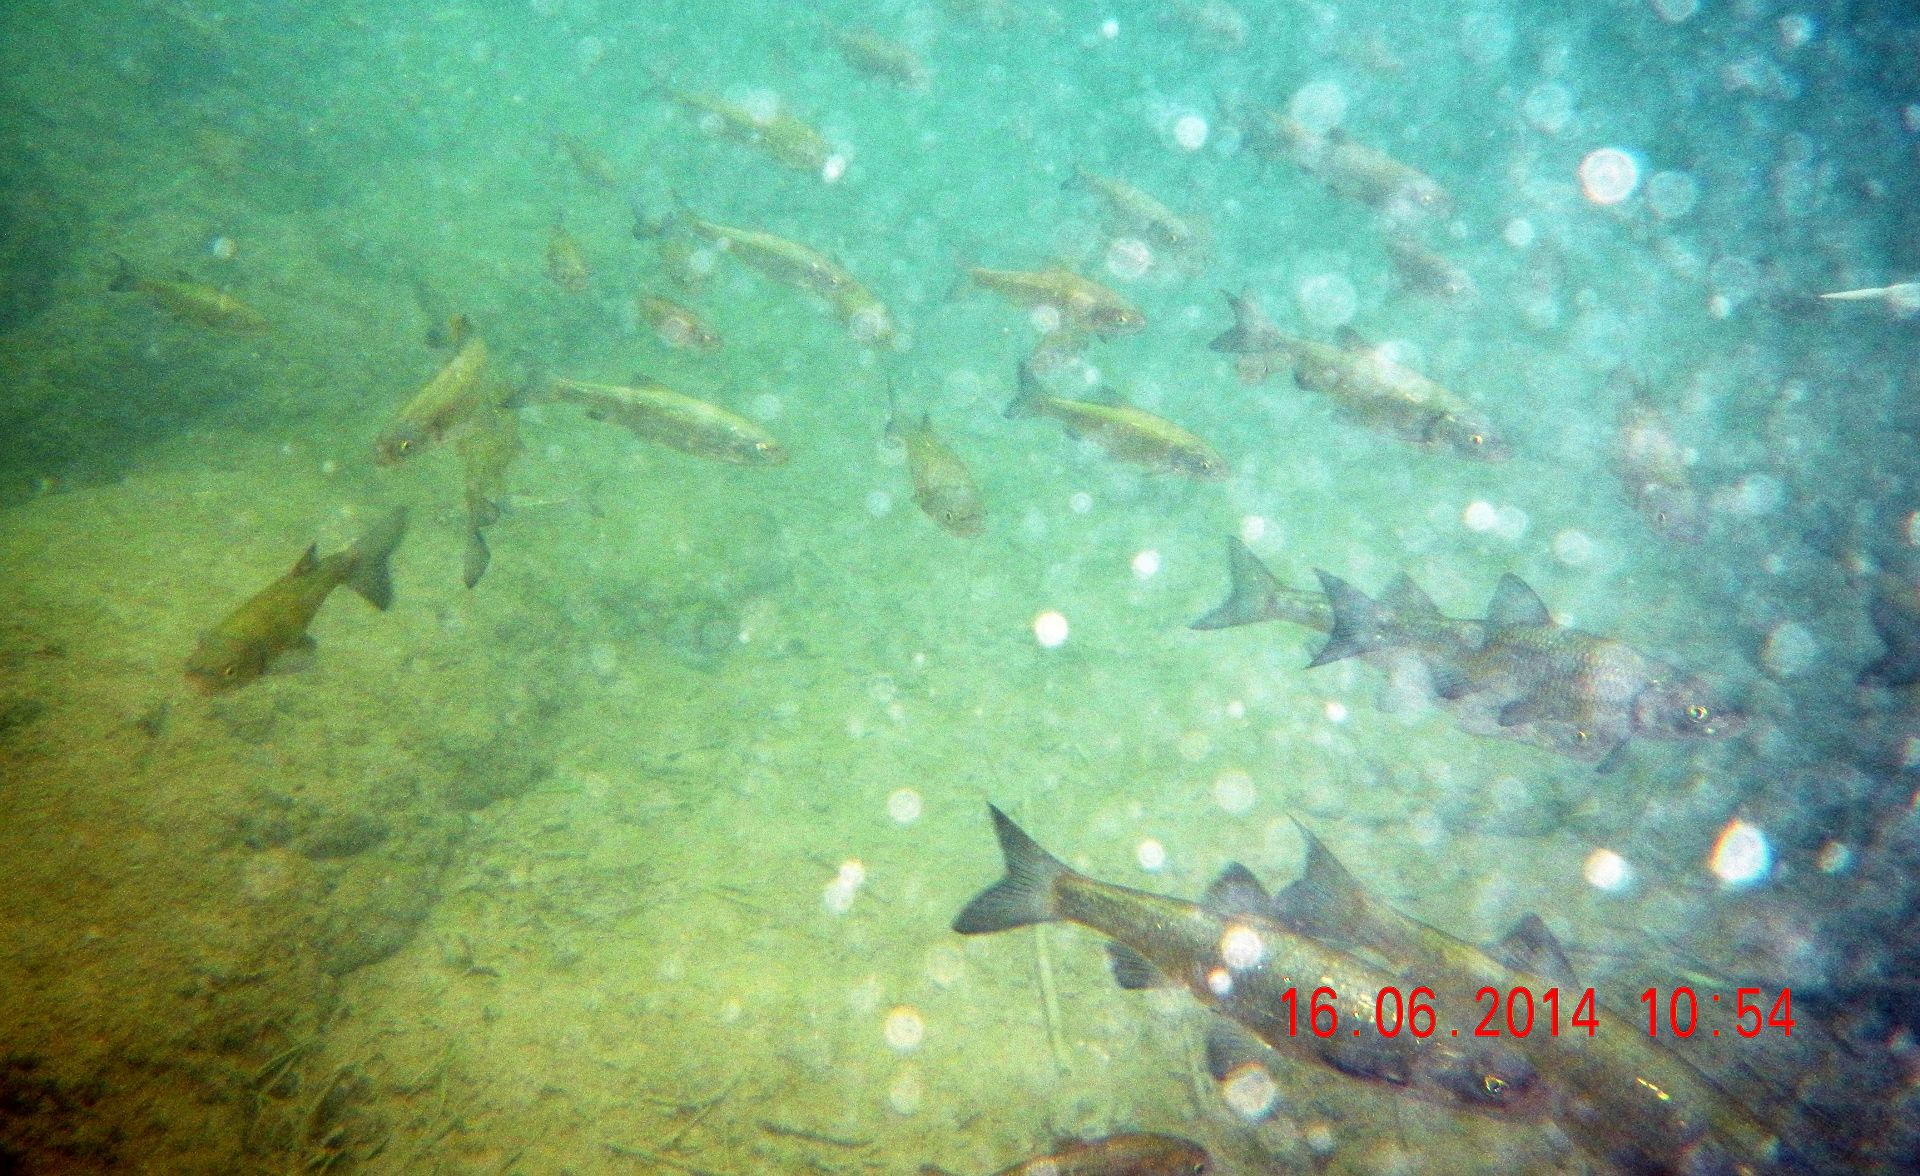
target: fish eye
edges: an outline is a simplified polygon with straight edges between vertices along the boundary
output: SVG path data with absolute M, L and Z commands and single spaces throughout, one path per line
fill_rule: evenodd
M 1575 733 L 1577 740 L 1584 743 L 1590 739 L 1589 732 L 1583 729 L 1576 729 Z
M 231 679 L 237 675 L 237 665 L 230 663 L 223 666 L 220 671 L 222 678 L 227 679 Z
M 1697 723 L 1702 722 L 1709 718 L 1711 713 L 1708 707 L 1697 703 L 1688 707 L 1686 713 L 1689 719 Z
M 410 452 L 413 446 L 413 441 L 410 439 L 403 439 L 398 442 L 396 448 L 403 453 Z
M 1470 443 L 1476 446 L 1484 445 L 1485 439 L 1483 434 L 1475 433 L 1469 435 Z
M 1483 1080 L 1483 1086 L 1488 1094 L 1495 1097 L 1501 1096 L 1508 1087 L 1507 1081 L 1495 1074 L 1486 1074 Z

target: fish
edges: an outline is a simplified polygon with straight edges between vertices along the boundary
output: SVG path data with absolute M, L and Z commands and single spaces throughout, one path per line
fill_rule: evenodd
M 1447 1106 L 1522 1119 L 1538 1116 L 1546 1093 L 1526 1057 L 1504 1040 L 1383 1032 L 1377 1020 L 1380 990 L 1412 983 L 1277 924 L 1263 912 L 1270 900 L 1258 881 L 1238 863 L 1228 865 L 1199 904 L 1103 882 L 1081 875 L 1047 852 L 995 806 L 988 806 L 1006 866 L 1006 876 L 973 898 L 953 920 L 953 930 L 964 935 L 988 934 L 1034 924 L 1062 921 L 1079 924 L 1107 937 L 1115 978 L 1123 988 L 1179 986 L 1273 1051 Z M 1308 986 L 1331 989 L 1337 1030 L 1324 1038 L 1302 1025 Z M 1435 988 L 1436 1024 L 1442 1027 L 1471 1025 L 1471 998 Z M 1296 1019 L 1289 1024 L 1289 999 Z
M 1610 381 L 1616 391 L 1624 391 L 1627 397 L 1621 409 L 1615 447 L 1615 464 L 1626 494 L 1648 525 L 1658 534 L 1681 543 L 1697 543 L 1706 536 L 1708 521 L 1707 500 L 1692 480 L 1685 451 L 1675 439 L 1667 420 L 1648 395 L 1644 385 L 1630 372 L 1620 368 Z
M 692 310 L 668 299 L 644 293 L 636 297 L 636 307 L 641 317 L 663 343 L 670 347 L 710 354 L 722 347 L 721 338 Z
M 1222 291 L 1235 317 L 1234 325 L 1211 342 L 1212 350 L 1255 358 L 1258 366 L 1242 368 L 1243 379 L 1252 371 L 1259 378 L 1288 366 L 1298 387 L 1330 397 L 1347 417 L 1364 426 L 1420 448 L 1472 460 L 1498 462 L 1511 455 L 1504 440 L 1471 404 L 1449 389 L 1349 336 L 1344 346 L 1333 346 L 1289 336 L 1269 322 L 1249 297 Z
M 1754 1175 L 1778 1171 L 1777 1134 L 1749 1108 L 1729 1095 L 1675 1051 L 1633 1026 L 1637 1019 L 1594 1002 L 1592 1011 L 1603 1023 L 1592 1035 L 1575 1030 L 1510 1037 L 1531 1061 L 1551 1095 L 1545 1115 L 1584 1152 L 1625 1172 L 1647 1176 Z M 1302 877 L 1275 895 L 1269 907 L 1276 922 L 1298 934 L 1381 961 L 1412 978 L 1508 992 L 1520 986 L 1537 995 L 1557 986 L 1570 1008 L 1577 1003 L 1577 982 L 1564 950 L 1539 915 L 1527 914 L 1493 948 L 1483 948 L 1409 917 L 1374 899 L 1318 837 L 1299 825 L 1308 850 Z
M 758 148 L 787 167 L 820 174 L 834 153 L 824 137 L 810 125 L 783 110 L 763 116 L 740 105 L 706 95 L 668 88 L 663 91 L 669 100 L 699 116 L 703 128 L 737 143 Z
M 1147 325 L 1144 314 L 1111 289 L 1057 265 L 1042 271 L 994 270 L 976 267 L 967 269 L 967 278 L 1025 308 L 1052 307 L 1061 315 L 1061 325 L 1105 336 L 1136 334 Z
M 1886 647 L 1884 654 L 1859 673 L 1857 681 L 1860 686 L 1902 688 L 1920 682 L 1920 591 L 1910 579 L 1884 572 L 1874 574 L 1870 584 L 1868 616 L 1875 633 Z
M 1231 474 L 1227 462 L 1203 440 L 1166 419 L 1129 405 L 1105 404 L 1059 398 L 1046 392 L 1027 361 L 1019 365 L 1017 394 L 1003 414 L 1010 419 L 1035 416 L 1051 417 L 1060 422 L 1071 436 L 1097 444 L 1113 458 L 1156 470 L 1202 480 L 1223 480 Z
M 913 502 L 931 519 L 949 533 L 962 538 L 979 536 L 984 530 L 985 510 L 977 484 L 965 463 L 935 435 L 929 413 L 923 413 L 919 423 L 904 427 L 898 424 L 890 396 L 887 436 L 903 445 L 913 489 Z
M 769 233 L 717 224 L 683 212 L 678 221 L 693 236 L 711 242 L 724 252 L 772 281 L 815 294 L 830 302 L 847 291 L 858 287 L 858 283 L 844 267 L 820 251 Z
M 869 347 L 891 348 L 899 337 L 893 316 L 884 303 L 857 282 L 852 282 L 827 301 L 834 314 L 855 341 Z
M 135 292 L 144 295 L 155 305 L 180 321 L 204 328 L 243 333 L 259 332 L 270 328 L 270 321 L 257 310 L 231 295 L 212 286 L 197 282 L 183 272 L 170 279 L 157 279 L 140 276 L 125 257 L 115 253 L 116 271 L 108 286 L 110 292 Z
M 484 341 L 464 316 L 456 316 L 449 333 L 457 351 L 424 386 L 400 408 L 393 421 L 376 441 L 376 462 L 390 466 L 440 444 L 449 434 L 480 413 L 505 401 L 507 390 L 489 371 L 489 353 Z
M 1335 128 L 1321 135 L 1285 115 L 1266 110 L 1258 115 L 1246 134 L 1247 146 L 1256 153 L 1295 164 L 1322 181 L 1334 194 L 1366 204 L 1399 221 L 1418 216 L 1444 217 L 1450 213 L 1453 201 L 1445 189 L 1435 179 L 1379 150 L 1354 141 L 1343 129 Z
M 582 293 L 590 289 L 591 273 L 579 244 L 560 222 L 556 221 L 550 229 L 546 253 L 546 273 L 549 279 L 569 293 Z
M 930 84 L 930 74 L 925 64 L 910 47 L 869 30 L 841 30 L 829 28 L 828 35 L 843 59 L 850 67 L 872 78 L 891 82 L 909 90 L 924 91 Z
M 1176 254 L 1191 255 L 1205 251 L 1205 237 L 1197 225 L 1175 213 L 1163 203 L 1126 181 L 1097 174 L 1076 165 L 1073 177 L 1066 182 L 1065 187 L 1079 187 L 1096 195 L 1115 224 L 1124 230 L 1137 233 L 1149 244 Z
M 202 693 L 213 694 L 240 688 L 260 678 L 277 658 L 291 650 L 314 648 L 308 630 L 315 615 L 335 588 L 344 584 L 382 612 L 389 608 L 394 598 L 389 559 L 405 534 L 407 512 L 403 506 L 390 512 L 347 547 L 322 559 L 317 554 L 317 545 L 310 545 L 292 569 L 228 614 L 203 636 L 184 667 L 190 684 Z
M 1073 1140 L 1056 1145 L 1052 1152 L 1024 1160 L 997 1172 L 994 1176 L 1201 1176 L 1208 1171 L 1212 1159 L 1202 1146 L 1177 1136 L 1140 1132 L 1127 1132 L 1089 1140 Z M 944 1170 L 928 1165 L 921 1167 L 921 1176 L 952 1176 Z
M 1820 294 L 1819 299 L 1830 301 L 1882 301 L 1889 309 L 1902 316 L 1920 311 L 1920 282 L 1905 282 L 1882 287 L 1861 288 Z
M 545 379 L 547 398 L 584 406 L 589 417 L 624 427 L 642 439 L 654 441 L 690 455 L 731 464 L 766 466 L 784 465 L 790 456 L 783 445 L 754 423 L 716 405 L 682 394 L 643 376 L 635 376 L 631 385 L 608 385 L 561 378 Z
M 1190 47 L 1200 52 L 1225 52 L 1238 49 L 1244 45 L 1249 31 L 1247 19 L 1238 9 L 1223 0 L 1177 0 L 1160 17 L 1162 23 L 1176 22 L 1185 26 Z
M 1478 295 L 1477 287 L 1469 273 L 1449 258 L 1406 236 L 1396 234 L 1386 237 L 1384 247 L 1396 273 L 1407 288 L 1419 294 L 1448 299 L 1465 299 Z
M 455 447 L 462 461 L 464 501 L 469 531 L 463 557 L 463 583 L 470 589 L 475 588 L 490 564 L 491 554 L 483 532 L 500 518 L 498 501 L 504 489 L 505 473 L 524 450 L 517 413 L 505 408 L 491 408 L 460 434 Z
M 622 187 L 619 175 L 609 160 L 605 156 L 576 136 L 568 133 L 560 133 L 555 136 L 555 144 L 566 156 L 581 179 L 594 186 L 609 191 L 617 191 Z

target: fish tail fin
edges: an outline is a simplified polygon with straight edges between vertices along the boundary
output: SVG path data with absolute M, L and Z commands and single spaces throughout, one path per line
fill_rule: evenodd
M 1391 643 L 1386 636 L 1387 610 L 1379 603 L 1345 581 L 1324 571 L 1315 570 L 1332 610 L 1332 625 L 1326 645 L 1313 657 L 1308 669 L 1387 648 Z
M 1023 360 L 1018 364 L 1017 393 L 1002 414 L 1009 419 L 1039 415 L 1040 407 L 1047 399 L 1047 394 L 1028 361 Z
M 1090 188 L 1089 174 L 1086 168 L 1075 162 L 1070 173 L 1061 186 L 1062 190 L 1069 191 L 1082 188 Z
M 1045 850 L 996 807 L 989 805 L 1006 866 L 1006 876 L 975 897 L 956 917 L 951 927 L 960 934 L 986 934 L 1058 919 L 1054 884 L 1072 870 Z
M 135 290 L 137 283 L 137 277 L 131 264 L 123 255 L 116 253 L 113 256 L 116 266 L 116 270 L 107 287 L 110 292 L 125 292 Z
M 1272 573 L 1241 540 L 1230 536 L 1227 543 L 1230 569 L 1230 589 L 1226 600 L 1210 612 L 1190 624 L 1189 629 L 1212 630 L 1262 622 L 1277 617 L 1275 603 L 1279 585 Z
M 463 555 L 462 582 L 469 590 L 474 589 L 483 577 L 490 563 L 491 555 L 478 519 L 474 519 L 474 525 L 470 527 Z
M 389 559 L 404 535 L 407 521 L 407 509 L 403 506 L 395 509 L 361 536 L 348 550 L 349 566 L 343 581 L 377 609 L 385 610 L 392 604 L 394 594 Z

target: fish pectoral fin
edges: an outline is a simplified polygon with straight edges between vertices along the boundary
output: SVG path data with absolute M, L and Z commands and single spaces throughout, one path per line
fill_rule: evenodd
M 1434 691 L 1439 698 L 1450 701 L 1459 700 L 1475 690 L 1475 684 L 1461 667 L 1448 663 L 1428 662 L 1427 666 Z
M 316 652 L 317 646 L 311 636 L 303 634 L 290 647 L 270 659 L 264 670 L 265 675 L 277 677 L 299 675 L 313 669 L 317 661 Z
M 1235 1022 L 1216 1017 L 1209 1020 L 1205 1033 L 1206 1064 L 1209 1074 L 1217 1081 L 1223 1081 L 1236 1070 L 1250 1065 L 1268 1068 L 1274 1052 L 1271 1048 Z
M 1134 949 L 1118 942 L 1110 942 L 1107 946 L 1110 968 L 1117 984 L 1124 990 L 1139 990 L 1174 986 L 1174 982 Z
M 1489 954 L 1502 963 L 1517 970 L 1533 973 L 1561 984 L 1572 984 L 1576 978 L 1564 949 L 1538 914 L 1529 913 L 1521 918 L 1505 937 L 1489 948 Z
M 1596 774 L 1605 776 L 1614 774 L 1621 770 L 1628 760 L 1629 739 L 1623 739 L 1599 761 L 1595 768 Z

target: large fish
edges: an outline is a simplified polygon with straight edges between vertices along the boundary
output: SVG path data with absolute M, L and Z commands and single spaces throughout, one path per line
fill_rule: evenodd
M 579 244 L 559 220 L 550 227 L 546 255 L 546 273 L 550 280 L 570 293 L 585 293 L 591 286 L 591 273 Z
M 642 439 L 657 442 L 691 455 L 732 464 L 767 466 L 786 464 L 788 453 L 782 444 L 753 422 L 720 407 L 673 390 L 643 376 L 636 376 L 631 386 L 612 385 L 557 378 L 547 381 L 546 396 L 585 407 L 588 417 L 624 427 Z
M 394 599 L 388 560 L 405 533 L 406 510 L 398 507 L 346 548 L 322 559 L 311 545 L 292 569 L 230 613 L 202 638 L 185 666 L 189 680 L 200 692 L 213 693 L 239 688 L 263 676 L 274 659 L 292 649 L 310 649 L 314 644 L 307 631 L 318 610 L 336 587 L 345 584 L 378 609 L 386 610 Z
M 449 333 L 456 352 L 400 409 L 376 442 L 376 460 L 383 465 L 395 464 L 439 444 L 463 424 L 506 400 L 509 389 L 489 371 L 489 349 L 463 316 L 456 316 Z
M 1474 1025 L 1471 996 L 1375 969 L 1357 958 L 1281 927 L 1264 912 L 1271 899 L 1243 866 L 1230 865 L 1199 904 L 1098 881 L 1078 873 L 1045 851 L 997 808 L 989 806 L 1007 870 L 1005 877 L 972 899 L 952 925 L 961 934 L 984 934 L 1058 920 L 1075 923 L 1107 936 L 1116 978 L 1127 989 L 1169 984 L 1184 988 L 1272 1050 L 1453 1107 L 1524 1117 L 1539 1113 L 1545 1093 L 1525 1055 L 1505 1041 L 1446 1035 L 1446 1029 Z M 1434 988 L 1437 1031 L 1424 1038 L 1400 1029 L 1381 1031 L 1378 1001 L 1383 988 L 1410 991 L 1416 984 Z M 1331 989 L 1323 1005 L 1334 1010 L 1334 1030 L 1322 1037 L 1307 1025 L 1310 993 Z
M 1061 326 L 1107 336 L 1133 334 L 1145 328 L 1145 316 L 1113 290 L 1057 265 L 1042 271 L 994 270 L 976 267 L 967 270 L 967 276 L 976 284 L 1028 309 L 1050 307 L 1059 313 Z
M 1504 441 L 1468 402 L 1443 386 L 1353 339 L 1339 348 L 1287 335 L 1269 321 L 1249 297 L 1223 292 L 1235 316 L 1234 326 L 1211 341 L 1212 350 L 1254 358 L 1259 376 L 1290 366 L 1297 386 L 1327 396 L 1337 404 L 1344 415 L 1369 428 L 1420 447 L 1474 460 L 1503 461 L 1510 453 Z
M 127 259 L 115 254 L 116 271 L 107 288 L 113 292 L 134 292 L 142 294 L 154 304 L 181 321 L 205 328 L 238 332 L 264 331 L 270 324 L 260 312 L 224 291 L 193 280 L 183 273 L 170 280 L 149 278 L 137 274 Z
M 1706 534 L 1708 519 L 1706 500 L 1693 482 L 1683 447 L 1675 440 L 1667 420 L 1647 394 L 1644 383 L 1623 368 L 1609 380 L 1614 390 L 1627 396 L 1621 408 L 1614 460 L 1627 495 L 1648 525 L 1662 536 L 1684 543 L 1699 542 Z
M 1076 1140 L 1060 1145 L 1049 1154 L 1033 1157 L 996 1172 L 994 1176 L 1201 1176 L 1209 1170 L 1210 1158 L 1204 1147 L 1180 1137 L 1154 1133 L 1127 1132 L 1090 1140 Z M 953 1176 L 944 1170 L 930 1165 L 921 1167 L 921 1176 Z
M 919 423 L 902 427 L 897 421 L 890 402 L 887 434 L 903 446 L 913 487 L 913 501 L 931 519 L 948 532 L 959 537 L 977 537 L 984 529 L 985 511 L 977 485 L 965 463 L 944 444 L 933 431 L 930 415 L 923 413 Z
M 1384 247 L 1396 273 L 1407 288 L 1416 293 L 1448 299 L 1465 299 L 1476 295 L 1477 288 L 1470 274 L 1456 262 L 1409 237 L 1396 234 L 1387 236 Z
M 1582 1150 L 1635 1176 L 1754 1176 L 1779 1170 L 1776 1135 L 1752 1112 L 1679 1055 L 1643 1031 L 1638 1019 L 1595 1004 L 1591 1010 L 1601 1022 L 1593 1034 L 1567 1027 L 1510 1037 L 1533 1063 L 1550 1094 L 1548 1116 Z M 1271 917 L 1292 931 L 1385 962 L 1407 976 L 1506 993 L 1524 987 L 1535 997 L 1557 987 L 1568 1015 L 1575 1013 L 1581 996 L 1564 951 L 1537 915 L 1527 915 L 1491 950 L 1478 947 L 1404 915 L 1373 899 L 1314 834 L 1302 828 L 1308 851 L 1303 877 L 1273 897 Z
M 1018 370 L 1018 392 L 1003 414 L 1010 419 L 1042 415 L 1059 421 L 1071 436 L 1097 444 L 1112 457 L 1161 472 L 1173 473 L 1200 480 L 1221 480 L 1231 475 L 1228 463 L 1203 440 L 1166 419 L 1129 405 L 1096 403 L 1055 397 L 1047 393 L 1029 364 L 1023 361 Z
M 618 191 L 622 185 L 619 176 L 613 165 L 606 157 L 577 136 L 565 132 L 555 135 L 555 144 L 567 157 L 580 178 L 590 184 L 608 191 Z

